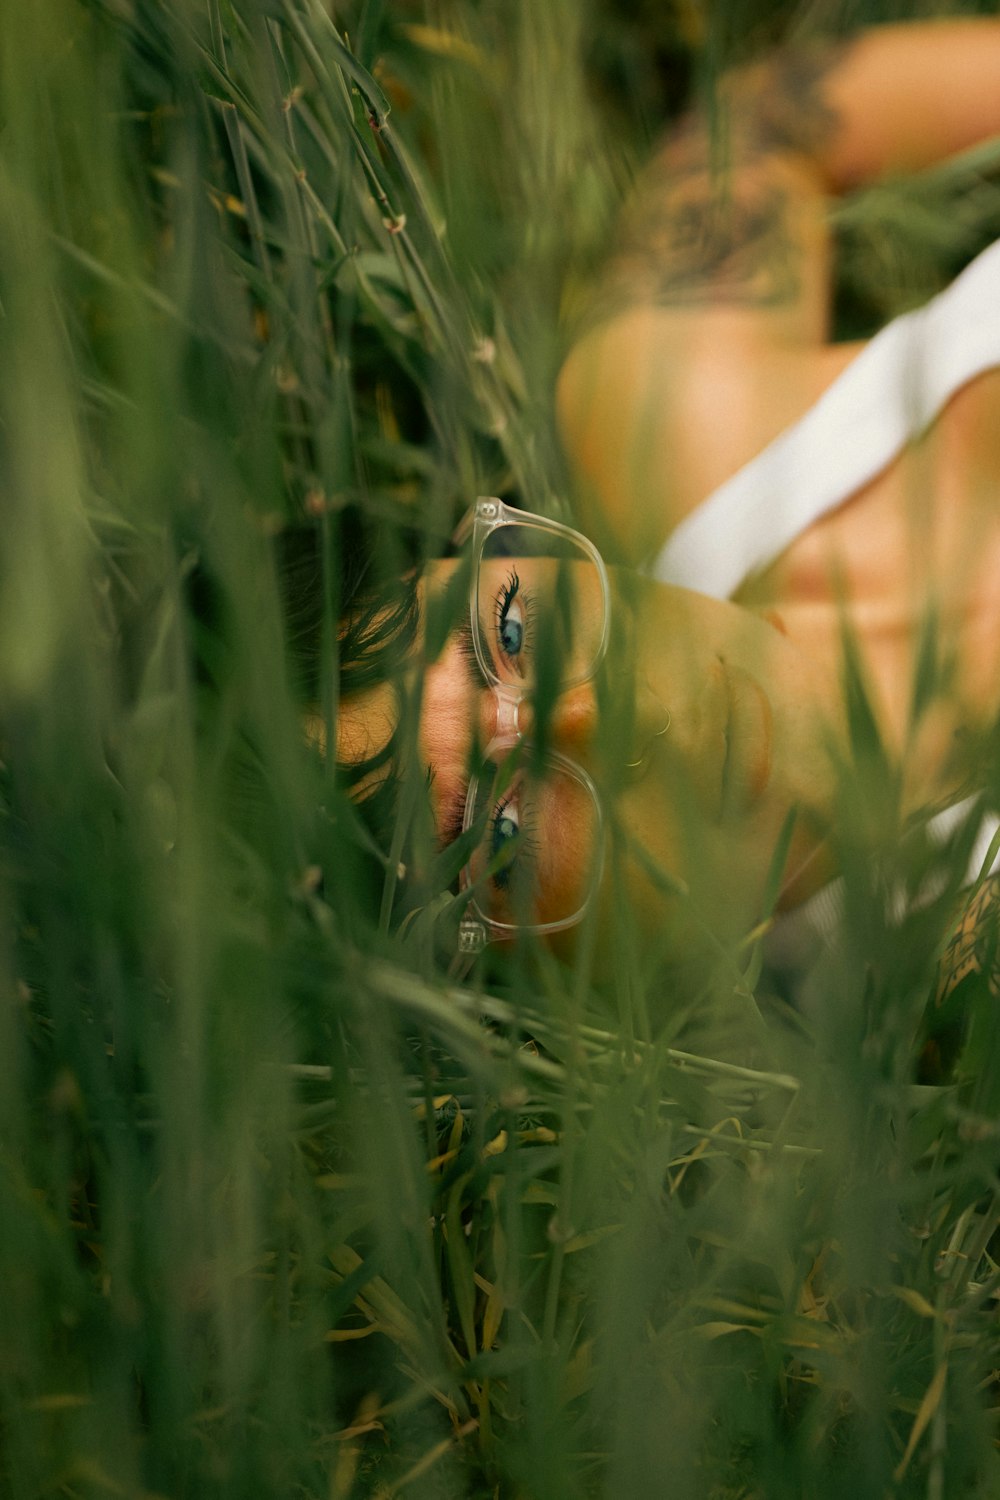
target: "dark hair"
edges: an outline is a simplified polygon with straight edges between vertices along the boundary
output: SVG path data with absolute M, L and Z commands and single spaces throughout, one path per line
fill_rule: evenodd
M 322 703 L 324 663 L 336 663 L 340 702 L 398 676 L 415 643 L 418 619 L 416 552 L 405 535 L 372 529 L 349 511 L 285 529 L 277 539 L 278 567 L 292 677 L 304 707 Z M 369 756 L 337 765 L 337 780 L 354 798 L 368 830 L 382 850 L 389 850 L 396 813 L 399 782 L 394 770 L 398 749 L 397 730 Z
M 415 540 L 396 528 L 385 536 L 344 511 L 285 527 L 270 542 L 289 680 L 301 712 L 303 740 L 309 712 L 320 713 L 328 696 L 341 703 L 378 684 L 397 680 L 414 647 L 419 617 Z M 363 906 L 370 899 L 376 902 L 390 864 L 400 790 L 397 769 L 402 731 L 397 721 L 392 733 L 365 758 L 336 764 L 333 777 L 334 800 L 325 795 L 315 803 L 313 832 L 307 836 L 316 866 L 328 872 L 337 867 L 340 882 Z M 228 592 L 232 582 L 220 574 L 217 558 L 188 546 L 197 561 L 185 574 L 184 588 L 192 626 L 192 655 L 202 729 L 209 729 L 238 655 L 231 649 L 240 624 Z M 234 726 L 227 721 L 225 780 L 227 814 L 250 845 L 284 820 L 286 810 L 277 802 L 258 728 L 249 720 Z

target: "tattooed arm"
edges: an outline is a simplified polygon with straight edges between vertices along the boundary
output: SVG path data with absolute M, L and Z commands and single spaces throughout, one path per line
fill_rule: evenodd
M 894 171 L 916 171 L 1000 132 L 1000 20 L 968 19 L 872 28 L 848 42 L 787 49 L 721 80 L 709 113 L 690 117 L 665 143 L 641 181 L 625 216 L 609 279 L 621 289 L 632 279 L 631 302 L 640 294 L 655 302 L 684 304 L 697 297 L 762 305 L 791 302 L 811 287 L 803 257 L 825 253 L 825 239 L 817 222 L 826 199 Z M 823 331 L 811 315 L 802 330 L 807 336 Z
M 725 76 L 712 97 L 711 108 L 686 117 L 669 135 L 638 182 L 621 220 L 616 247 L 603 281 L 601 302 L 684 307 L 715 301 L 765 306 L 791 302 L 798 295 L 801 254 L 807 247 L 818 249 L 824 233 L 816 210 L 822 196 L 820 180 L 812 159 L 836 129 L 823 95 L 823 80 L 837 62 L 840 48 L 824 47 L 772 57 L 769 62 Z
M 913 172 L 926 168 L 1000 133 L 1000 19 L 971 17 L 872 28 L 854 40 L 824 82 L 823 97 L 837 124 L 815 154 L 829 191 L 841 193 L 891 172 Z

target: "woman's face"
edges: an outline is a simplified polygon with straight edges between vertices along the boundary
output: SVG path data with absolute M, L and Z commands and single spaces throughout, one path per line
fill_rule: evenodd
M 444 845 L 461 832 L 469 782 L 499 732 L 503 748 L 491 757 L 501 764 L 519 730 L 523 746 L 539 739 L 566 764 L 566 772 L 543 778 L 529 818 L 514 778 L 483 807 L 484 843 L 493 860 L 480 876 L 482 905 L 499 921 L 512 921 L 519 888 L 524 893 L 520 918 L 549 923 L 578 909 L 603 845 L 603 874 L 594 901 L 604 921 L 622 899 L 644 935 L 669 947 L 706 924 L 718 937 L 737 938 L 759 917 L 761 898 L 790 809 L 797 813 L 781 877 L 783 902 L 791 905 L 824 879 L 823 828 L 834 782 L 829 750 L 841 737 L 827 715 L 838 696 L 775 625 L 740 607 L 611 569 L 611 641 L 595 677 L 559 692 L 540 726 L 532 692 L 552 624 L 531 602 L 551 594 L 553 563 L 533 558 L 497 559 L 484 565 L 478 627 L 492 673 L 508 682 L 508 699 L 523 693 L 514 730 L 509 706 L 499 705 L 477 662 L 465 617 L 419 674 L 419 755 L 428 779 L 438 843 Z M 590 647 L 600 633 L 601 597 L 597 571 L 571 568 L 573 637 Z M 420 588 L 425 620 L 448 589 L 463 597 L 454 562 L 432 565 Z M 370 750 L 380 741 L 375 700 L 344 715 L 344 734 L 358 742 L 360 712 Z M 595 786 L 603 811 L 603 833 L 587 785 Z M 383 701 L 380 722 L 388 729 L 392 718 Z M 531 859 L 530 888 L 522 867 Z

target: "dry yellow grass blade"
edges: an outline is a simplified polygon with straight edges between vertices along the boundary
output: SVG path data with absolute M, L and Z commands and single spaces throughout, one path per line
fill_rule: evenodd
M 912 1427 L 903 1456 L 894 1472 L 895 1482 L 900 1482 L 905 1474 L 920 1439 L 938 1409 L 945 1392 L 947 1373 L 947 1361 L 941 1361 L 922 1400 Z
M 398 1296 L 381 1277 L 375 1276 L 364 1285 L 364 1298 L 359 1294 L 355 1299 L 355 1304 L 374 1325 L 397 1343 L 410 1351 L 418 1351 L 421 1343 L 416 1326 L 408 1310 Z M 341 1245 L 331 1250 L 328 1257 L 337 1275 L 345 1278 L 362 1265 L 362 1258 L 348 1246 Z
M 919 1292 L 914 1287 L 901 1286 L 894 1286 L 890 1289 L 892 1294 L 902 1301 L 921 1317 L 932 1319 L 939 1316 L 932 1304 Z
M 401 32 L 416 46 L 422 50 L 437 56 L 460 59 L 478 68 L 485 66 L 486 58 L 476 45 L 452 32 L 422 23 L 406 23 L 400 27 Z
M 89 1406 L 93 1404 L 92 1397 L 73 1393 L 55 1393 L 38 1397 L 34 1399 L 24 1403 L 24 1410 L 38 1412 L 51 1412 L 71 1410 Z
M 390 1500 L 405 1488 L 424 1475 L 450 1451 L 479 1426 L 478 1419 L 472 1418 L 455 1431 L 454 1437 L 443 1440 L 434 1446 L 398 1480 L 378 1492 L 379 1500 Z
M 499 1334 L 505 1310 L 504 1301 L 498 1285 L 494 1284 L 489 1291 L 482 1319 L 481 1347 L 485 1352 L 494 1347 Z

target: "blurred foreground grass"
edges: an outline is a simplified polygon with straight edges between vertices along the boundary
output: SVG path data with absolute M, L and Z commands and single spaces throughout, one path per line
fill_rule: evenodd
M 566 1497 L 996 1496 L 999 1073 L 993 998 L 985 981 L 965 984 L 966 1043 L 948 1087 L 915 1084 L 933 973 L 966 851 L 893 844 L 873 862 L 858 788 L 844 819 L 848 923 L 794 1015 L 747 949 L 696 988 L 679 986 L 623 943 L 613 986 L 532 952 L 510 954 L 484 989 L 449 985 L 435 964 L 429 917 L 393 930 L 394 853 L 365 830 L 327 767 L 305 741 L 281 624 L 274 538 L 309 517 L 323 543 L 322 715 L 334 723 L 338 602 L 360 554 L 389 575 L 438 548 L 475 493 L 493 492 L 558 511 L 567 493 L 549 411 L 561 306 L 587 271 L 647 131 L 725 59 L 797 22 L 841 27 L 903 13 L 900 6 L 667 5 L 620 11 L 563 0 L 325 6 L 319 0 L 6 0 L 0 114 L 0 473 L 0 1493 L 6 1497 Z M 888 198 L 845 208 L 862 306 L 892 222 L 919 292 L 977 226 Z M 900 924 L 891 891 L 935 877 L 939 896 Z

